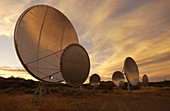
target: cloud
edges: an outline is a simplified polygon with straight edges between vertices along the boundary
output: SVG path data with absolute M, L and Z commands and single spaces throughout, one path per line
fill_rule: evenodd
M 24 0 L 4 0 L 6 1 L 1 1 L 0 8 L 1 6 L 0 15 L 1 20 L 0 23 L 0 35 L 4 35 L 10 37 L 12 37 L 14 32 L 15 23 L 16 23 L 18 17 L 21 13 L 22 12 L 25 5 L 28 1 L 29 0 L 22 1 Z
M 0 76 L 7 77 L 11 77 L 11 76 L 15 77 L 19 77 L 23 78 L 30 79 L 37 81 L 37 79 L 36 79 L 29 74 L 23 67 L 14 67 L 16 68 L 12 67 L 4 66 L 0 66 Z
M 169 46 L 170 40 L 170 33 L 168 29 L 170 25 L 169 21 L 170 17 L 167 11 L 170 9 L 165 1 L 152 1 L 148 2 L 144 2 L 144 4 L 136 4 L 136 6 L 127 11 L 123 12 L 122 10 L 129 8 L 128 4 L 126 3 L 127 7 L 121 7 L 121 4 L 118 4 L 119 10 L 115 13 L 111 13 L 112 16 L 108 18 L 100 24 L 100 28 L 96 27 L 96 30 L 100 30 L 93 36 L 95 39 L 90 43 L 94 44 L 90 48 L 90 55 L 92 59 L 92 64 L 98 64 L 92 70 L 91 72 L 94 73 L 96 72 L 105 77 L 110 77 L 114 71 L 118 70 L 122 71 L 123 63 L 126 57 L 129 56 L 133 57 L 137 62 L 137 64 L 139 60 L 142 64 L 143 62 L 143 67 L 150 67 L 150 65 L 157 64 L 169 61 L 170 56 L 169 54 L 170 50 Z M 152 75 L 155 76 L 159 74 L 152 70 Z M 141 76 L 143 72 L 147 72 L 147 70 L 141 70 Z M 141 60 L 150 60 L 151 61 L 146 62 Z M 159 67 L 153 66 L 153 70 L 154 69 Z M 103 53 L 107 51 L 110 53 Z M 142 68 L 141 64 L 138 66 Z M 166 65 L 162 65 L 163 68 Z M 90 38 L 85 38 L 88 39 Z M 167 72 L 162 72 L 165 73 Z
M 27 73 L 26 70 L 22 67 L 16 67 L 16 68 L 5 66 L 1 66 L 0 69 L 2 71 L 14 72 L 18 72 Z
M 2 10 L 0 12 L 0 16 L 2 19 L 0 22 L 0 35 L 6 36 L 8 37 L 13 35 L 13 30 L 18 17 L 25 9 L 33 5 L 42 4 L 46 4 L 55 7 L 66 15 L 73 25 L 78 35 L 81 46 L 82 45 L 86 48 L 89 54 L 91 63 L 91 68 L 90 75 L 94 73 L 98 73 L 103 79 L 107 80 L 111 80 L 111 77 L 114 71 L 122 70 L 125 58 L 129 56 L 133 57 L 139 67 L 140 73 L 140 78 L 145 73 L 149 74 L 152 80 L 159 80 L 166 75 L 170 75 L 168 65 L 170 65 L 170 49 L 169 45 L 170 41 L 170 16 L 169 12 L 170 8 L 168 0 L 125 0 L 109 0 L 105 1 L 95 0 L 73 0 L 69 1 L 67 0 L 45 0 L 47 1 L 39 0 L 32 0 L 20 1 L 16 0 L 10 1 L 6 0 L 1 3 Z M 9 13 L 5 13 L 6 10 Z

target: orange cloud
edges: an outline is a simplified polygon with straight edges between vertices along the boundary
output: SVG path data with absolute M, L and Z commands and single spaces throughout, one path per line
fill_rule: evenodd
M 72 1 L 64 0 L 47 0 L 43 2 L 37 0 L 36 2 L 27 0 L 23 2 L 12 2 L 19 5 L 14 5 L 8 2 L 8 9 L 2 7 L 5 7 L 7 3 L 1 3 L 2 9 L 7 10 L 12 7 L 7 15 L 4 13 L 0 15 L 2 19 L 0 27 L 0 35 L 5 35 L 9 36 L 13 32 L 13 28 L 17 19 L 22 12 L 24 10 L 28 7 L 39 3 L 44 4 L 50 5 L 58 9 L 66 15 L 72 23 L 75 28 L 79 38 L 80 44 L 84 46 L 87 50 L 89 54 L 91 62 L 91 69 L 90 74 L 97 73 L 101 76 L 103 80 L 111 80 L 112 73 L 117 70 L 121 71 L 123 67 L 124 61 L 127 56 L 133 57 L 136 61 L 139 67 L 140 73 L 140 78 L 145 72 L 149 76 L 152 81 L 162 80 L 165 76 L 170 80 L 170 71 L 168 67 L 170 64 L 170 53 L 169 55 L 170 49 L 169 45 L 170 41 L 170 16 L 169 12 L 170 8 L 168 0 L 135 0 L 137 1 L 129 0 L 109 0 L 105 1 L 93 0 L 95 1 L 87 0 L 70 0 Z M 17 10 L 11 10 L 13 9 L 19 9 Z

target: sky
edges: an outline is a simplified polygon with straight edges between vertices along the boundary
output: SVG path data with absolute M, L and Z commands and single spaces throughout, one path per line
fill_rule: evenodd
M 0 76 L 5 77 L 9 77 L 11 76 L 37 80 L 25 71 L 19 60 L 15 51 L 14 44 L 14 30 L 17 20 L 24 10 L 34 5 L 45 4 L 53 7 L 59 10 L 66 15 L 73 25 L 77 33 L 80 44 L 86 49 L 89 55 L 91 63 L 91 67 L 89 76 L 95 73 L 99 74 L 102 80 L 107 81 L 111 81 L 112 75 L 115 71 L 122 71 L 122 70 L 126 57 L 132 57 L 136 62 L 138 66 L 139 70 L 139 76 L 141 81 L 143 75 L 147 74 L 149 78 L 149 81 L 157 81 L 170 80 L 170 0 L 0 0 L 0 52 Z

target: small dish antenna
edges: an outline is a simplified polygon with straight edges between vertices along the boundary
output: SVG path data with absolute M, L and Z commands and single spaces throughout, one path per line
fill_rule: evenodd
M 125 60 L 124 65 L 124 70 L 126 78 L 128 82 L 128 90 L 130 93 L 130 84 L 134 86 L 138 85 L 139 79 L 139 73 L 138 68 L 136 63 L 131 57 L 127 57 Z
M 84 83 L 87 78 L 89 74 L 90 66 L 90 62 L 88 54 L 86 51 L 81 45 L 77 44 L 71 44 L 65 48 L 62 54 L 60 64 L 61 64 L 60 69 L 61 67 L 61 72 L 65 81 L 66 81 L 66 83 L 71 85 L 75 87 L 82 85 L 82 83 Z
M 139 73 L 138 68 L 136 63 L 131 57 L 127 57 L 124 63 L 124 68 L 125 74 L 127 78 L 127 80 L 130 84 L 136 86 L 134 85 L 138 85 L 139 79 Z
M 90 78 L 90 84 L 94 87 L 98 87 L 100 85 L 100 81 L 101 79 L 99 75 L 97 74 L 93 74 Z
M 117 86 L 121 86 L 120 85 L 121 80 L 124 84 L 124 79 L 125 79 L 122 73 L 123 72 L 117 71 L 113 73 L 112 78 L 113 83 Z M 121 82 L 121 84 L 122 84 L 122 83 Z
M 147 75 L 145 75 L 147 74 L 143 75 L 142 81 L 144 86 L 146 86 L 144 87 L 148 86 L 148 84 L 149 80 Z

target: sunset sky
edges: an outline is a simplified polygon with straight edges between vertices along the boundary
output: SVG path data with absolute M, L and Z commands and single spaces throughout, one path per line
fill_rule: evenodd
M 26 9 L 31 6 L 41 4 L 45 4 L 54 7 L 62 12 L 66 15 L 73 25 L 76 31 L 81 45 L 85 47 L 85 48 L 89 54 L 91 63 L 91 68 L 89 76 L 91 76 L 94 72 L 100 75 L 102 80 L 111 80 L 112 74 L 116 71 L 122 71 L 123 66 L 125 58 L 129 56 L 133 58 L 136 62 L 139 68 L 140 78 L 140 82 L 143 75 L 146 74 L 148 75 L 150 81 L 161 81 L 165 79 L 170 80 L 170 0 L 0 0 L 0 52 L 0 76 L 6 77 L 10 77 L 12 75 L 16 77 L 22 77 L 28 79 L 35 79 L 25 71 L 20 62 L 16 54 L 13 41 L 14 37 L 14 30 L 16 22 L 18 18 L 22 13 Z

